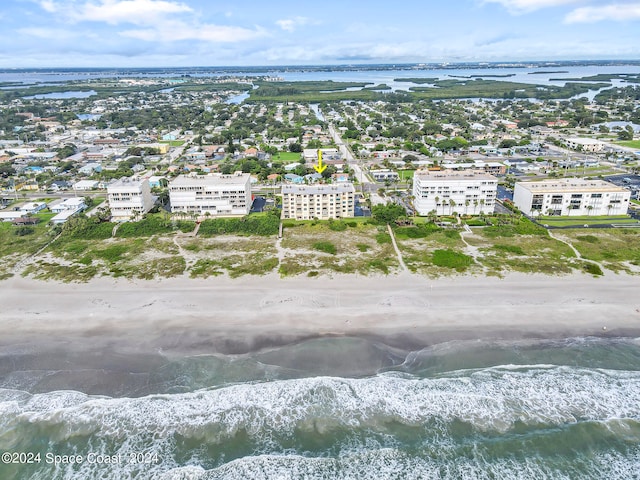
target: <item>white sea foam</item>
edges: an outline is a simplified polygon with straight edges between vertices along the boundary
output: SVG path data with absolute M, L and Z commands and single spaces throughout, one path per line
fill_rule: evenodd
M 465 423 L 478 432 L 504 433 L 521 424 L 534 427 L 558 426 L 586 420 L 603 423 L 610 429 L 625 429 L 625 420 L 640 421 L 640 372 L 545 366 L 510 366 L 454 372 L 447 377 L 422 379 L 405 374 L 388 373 L 365 379 L 346 379 L 323 377 L 237 385 L 185 394 L 157 395 L 137 399 L 92 397 L 76 392 L 57 392 L 29 396 L 0 390 L 0 450 L 16 443 L 15 436 L 3 434 L 8 431 L 29 432 L 31 428 L 48 432 L 51 446 L 70 444 L 81 438 L 90 438 L 92 450 L 112 454 L 146 451 L 159 453 L 160 465 L 147 465 L 144 470 L 130 465 L 111 466 L 105 478 L 129 478 L 144 471 L 146 476 L 136 478 L 155 478 L 179 467 L 172 459 L 177 437 L 200 444 L 224 446 L 241 432 L 262 452 L 282 451 L 279 441 L 307 433 L 320 439 L 340 431 L 365 431 L 380 438 L 393 434 L 394 425 L 401 425 L 423 434 L 431 443 L 429 452 L 452 445 L 446 426 L 455 421 Z M 308 473 L 309 478 L 374 478 L 360 475 L 353 469 L 358 464 L 324 458 L 311 461 L 267 456 L 238 461 L 232 469 L 207 472 L 205 478 L 304 478 L 307 472 L 337 472 L 337 477 Z M 368 472 L 401 467 L 410 473 L 414 467 L 417 474 L 395 478 L 432 478 L 442 466 L 438 459 L 415 466 L 416 459 L 397 458 L 397 453 L 383 453 L 378 465 L 370 458 L 359 465 Z M 97 478 L 97 466 L 83 465 L 80 470 L 61 470 L 57 478 Z M 468 472 L 456 470 L 455 478 L 483 478 L 477 463 L 468 463 Z M 538 464 L 521 465 L 523 473 L 507 478 L 542 478 L 546 475 L 527 475 L 527 468 L 539 468 Z M 174 471 L 178 479 L 199 478 L 197 469 Z M 252 474 L 263 468 L 265 472 L 284 462 L 272 475 Z M 297 475 L 284 474 L 292 463 L 299 464 Z M 347 453 L 357 450 L 357 442 L 341 451 Z M 247 476 L 235 476 L 245 469 Z
M 315 480 L 335 479 L 346 480 L 376 479 L 395 480 L 429 479 L 494 480 L 524 480 L 539 479 L 572 480 L 579 478 L 606 478 L 612 480 L 630 480 L 636 478 L 640 462 L 640 451 L 628 457 L 617 454 L 598 455 L 593 457 L 588 465 L 580 464 L 573 466 L 550 464 L 538 458 L 528 458 L 524 460 L 486 460 L 482 458 L 457 458 L 450 461 L 442 461 L 436 458 L 410 456 L 403 452 L 393 449 L 381 449 L 374 451 L 364 451 L 339 458 L 311 458 L 298 455 L 263 455 L 239 459 L 199 475 L 196 470 L 187 471 L 187 476 L 179 470 L 171 476 L 166 476 L 167 480 L 245 480 L 294 480 L 298 479 Z

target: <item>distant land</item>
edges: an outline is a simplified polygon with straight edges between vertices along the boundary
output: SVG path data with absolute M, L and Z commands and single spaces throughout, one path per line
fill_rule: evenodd
M 640 59 L 633 60 L 585 60 L 563 61 L 539 61 L 531 62 L 527 61 L 507 62 L 414 63 L 400 64 L 348 64 L 326 65 L 291 65 L 269 66 L 204 66 L 182 67 L 156 67 L 134 68 L 92 67 L 78 68 L 74 67 L 60 68 L 0 68 L 0 73 L 10 73 L 49 72 L 53 73 L 94 72 L 98 74 L 109 72 L 125 75 L 133 73 L 140 74 L 151 74 L 166 73 L 177 74 L 232 73 L 262 73 L 285 72 L 340 71 L 365 71 L 455 69 L 478 69 L 533 68 L 551 68 L 585 66 L 640 66 Z

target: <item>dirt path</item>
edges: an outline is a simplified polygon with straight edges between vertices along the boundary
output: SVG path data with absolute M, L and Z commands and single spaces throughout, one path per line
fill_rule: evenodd
M 397 244 L 394 233 L 389 224 L 387 224 L 388 231 L 392 241 L 393 246 L 398 258 L 400 266 L 401 266 L 404 272 L 409 272 L 408 268 L 404 262 L 402 255 L 397 245 Z

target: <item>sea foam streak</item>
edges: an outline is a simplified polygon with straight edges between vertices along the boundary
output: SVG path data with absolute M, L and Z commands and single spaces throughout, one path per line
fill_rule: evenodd
M 239 438 L 250 447 L 243 455 L 250 466 L 253 457 L 269 453 L 289 454 L 293 450 L 308 456 L 308 447 L 296 445 L 296 437 L 307 436 L 330 442 L 335 438 L 344 443 L 331 453 L 323 445 L 314 456 L 328 456 L 317 462 L 338 462 L 329 456 L 342 457 L 361 449 L 388 452 L 398 428 L 408 429 L 424 443 L 417 450 L 433 455 L 438 451 L 455 453 L 457 439 L 451 433 L 453 424 L 463 424 L 474 435 L 504 435 L 522 428 L 535 430 L 592 422 L 602 426 L 601 431 L 611 431 L 610 419 L 622 422 L 622 429 L 637 429 L 637 425 L 625 424 L 640 419 L 640 372 L 544 366 L 506 366 L 477 370 L 451 372 L 447 377 L 424 379 L 405 374 L 389 373 L 363 379 L 321 377 L 237 385 L 185 394 L 159 395 L 133 399 L 96 398 L 73 392 L 56 392 L 31 396 L 13 391 L 0 391 L 0 450 L 27 448 L 31 439 L 45 432 L 52 451 L 97 452 L 127 455 L 131 452 L 157 452 L 162 461 L 152 465 L 84 465 L 80 468 L 61 466 L 56 473 L 34 478 L 95 478 L 110 472 L 105 478 L 126 478 L 137 473 L 139 478 L 152 478 L 185 465 L 204 466 L 209 478 L 226 478 L 228 473 L 213 473 L 235 459 L 224 449 Z M 175 453 L 179 442 L 205 446 L 220 453 L 215 459 L 201 451 L 184 455 L 177 461 Z M 469 478 L 482 478 L 483 461 L 469 461 Z M 407 468 L 416 461 L 412 455 L 402 454 L 400 461 Z M 625 442 L 632 447 L 638 444 L 638 435 L 631 433 Z M 374 468 L 374 459 L 362 461 L 362 468 Z M 357 471 L 348 475 L 328 478 L 358 478 Z M 622 459 L 618 463 L 624 465 L 625 453 L 613 452 Z M 276 475 L 256 478 L 295 478 Z M 362 437 L 376 438 L 368 445 Z M 339 433 L 358 431 L 359 436 Z M 349 468 L 348 463 L 331 468 Z M 239 470 L 245 460 L 237 459 Z

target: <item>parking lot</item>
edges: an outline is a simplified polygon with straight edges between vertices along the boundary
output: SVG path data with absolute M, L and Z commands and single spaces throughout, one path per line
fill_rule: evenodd
M 618 186 L 624 187 L 629 189 L 632 193 L 632 198 L 638 199 L 640 194 L 640 175 L 626 174 L 620 174 L 606 177 L 606 180 Z

